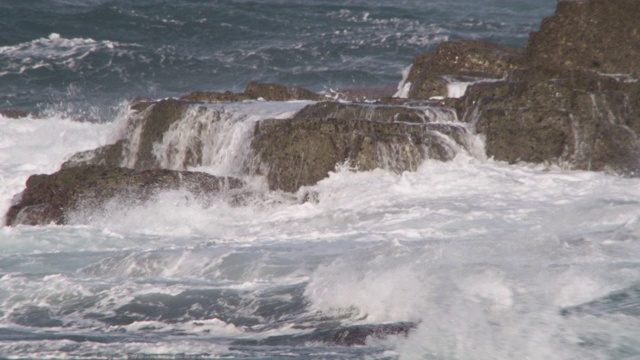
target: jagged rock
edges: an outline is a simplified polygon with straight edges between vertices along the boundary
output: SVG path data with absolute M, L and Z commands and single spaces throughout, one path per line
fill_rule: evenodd
M 348 162 L 354 167 L 360 170 L 369 170 L 377 168 L 384 168 L 394 171 L 414 170 L 427 158 L 439 160 L 451 160 L 464 145 L 468 130 L 459 124 L 432 123 L 420 124 L 394 123 L 384 123 L 353 119 L 304 119 L 266 120 L 257 124 L 251 147 L 256 155 L 258 167 L 257 172 L 266 175 L 270 189 L 276 189 L 293 192 L 297 191 L 301 186 L 311 185 L 326 177 L 330 171 L 334 171 L 337 164 Z
M 482 78 L 501 78 L 508 71 L 517 67 L 521 63 L 522 50 L 505 47 L 488 42 L 475 40 L 460 40 L 456 41 L 444 42 L 439 45 L 434 53 L 424 53 L 417 56 L 414 60 L 407 79 L 411 84 L 409 99 L 427 99 L 438 96 L 444 97 L 448 95 L 447 84 L 451 81 L 470 81 Z
M 384 106 L 368 104 L 352 104 L 332 102 L 320 102 L 305 107 L 294 116 L 295 119 L 328 119 L 347 120 L 352 119 L 365 120 L 379 122 L 399 122 L 422 123 L 432 122 L 440 120 L 447 121 L 455 121 L 455 114 L 439 108 L 421 108 L 401 106 Z
M 15 200 L 6 215 L 5 221 L 8 226 L 21 224 L 30 225 L 40 225 L 52 223 L 65 224 L 68 220 L 68 215 L 82 206 L 95 208 L 118 196 L 133 202 L 145 201 L 162 190 L 175 190 L 183 188 L 199 196 L 205 196 L 217 193 L 223 189 L 242 188 L 242 181 L 234 178 L 222 178 L 198 172 L 183 172 L 160 169 L 141 171 L 123 168 L 89 165 L 63 169 L 51 175 L 33 175 L 27 180 L 26 188 Z
M 531 34 L 526 49 L 527 61 L 544 66 L 565 69 L 586 69 L 604 73 L 640 75 L 640 2 L 636 0 L 589 0 L 587 1 L 558 1 L 555 15 L 544 19 L 541 24 L 540 31 Z

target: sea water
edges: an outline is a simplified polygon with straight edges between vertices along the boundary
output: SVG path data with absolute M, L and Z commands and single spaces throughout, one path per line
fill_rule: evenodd
M 261 178 L 246 178 L 255 194 L 238 207 L 221 197 L 205 205 L 187 191 L 166 191 L 141 206 L 114 200 L 102 208 L 78 211 L 67 225 L 0 227 L 0 358 L 138 359 L 195 358 L 262 359 L 272 358 L 379 359 L 640 359 L 640 180 L 589 172 L 569 171 L 555 165 L 508 165 L 482 156 L 481 152 L 460 151 L 451 162 L 427 160 L 414 172 L 356 171 L 342 163 L 325 179 L 294 194 L 267 191 Z M 397 85 L 414 55 L 446 39 L 477 38 L 521 47 L 542 18 L 553 13 L 554 1 L 396 1 L 299 2 L 193 1 L 42 1 L 26 2 L 0 1 L 0 97 L 3 108 L 22 108 L 38 114 L 18 120 L 0 117 L 0 211 L 4 214 L 30 174 L 55 172 L 71 154 L 116 141 L 128 116 L 124 101 L 135 94 L 155 98 L 180 95 L 193 90 L 241 90 L 249 80 L 272 81 L 328 93 L 335 88 Z M 211 111 L 225 115 L 226 125 L 214 131 L 226 135 L 210 144 L 212 156 L 198 170 L 216 174 L 233 173 L 253 124 L 263 118 L 286 118 L 308 102 L 250 102 L 212 106 Z M 408 323 L 409 334 L 367 339 L 365 343 L 347 347 L 326 334 L 355 327 L 381 327 Z M 156 147 L 161 158 L 162 149 L 182 142 L 186 132 L 175 128 L 171 138 Z M 300 201 L 311 192 L 318 201 Z M 482 138 L 473 139 L 481 149 Z

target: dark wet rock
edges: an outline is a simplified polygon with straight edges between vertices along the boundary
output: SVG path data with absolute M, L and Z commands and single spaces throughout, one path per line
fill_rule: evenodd
M 463 99 L 445 99 L 444 104 L 456 108 L 459 117 L 475 125 L 477 132 L 485 135 L 487 155 L 503 161 L 516 162 L 552 163 L 573 169 L 594 170 L 629 175 L 640 175 L 640 82 L 636 79 L 640 68 L 640 21 L 640 3 L 634 0 L 588 0 L 576 2 L 559 2 L 555 16 L 544 19 L 540 31 L 532 34 L 524 54 L 506 74 L 504 78 L 497 81 L 470 84 Z
M 486 153 L 496 159 L 513 163 L 520 161 L 539 163 L 544 162 L 560 164 L 569 168 L 586 170 L 607 171 L 620 174 L 636 175 L 640 173 L 640 83 L 621 81 L 589 71 L 579 70 L 556 73 L 557 77 L 545 78 L 540 76 L 540 69 L 522 69 L 505 81 L 471 85 L 467 91 L 465 102 L 466 107 L 465 121 L 476 122 L 476 130 L 486 136 Z
M 488 42 L 475 40 L 460 40 L 456 41 L 444 42 L 439 45 L 434 53 L 424 53 L 417 56 L 414 60 L 407 79 L 411 84 L 408 98 L 417 99 L 427 99 L 438 96 L 446 97 L 448 95 L 447 84 L 452 81 L 471 81 L 484 78 L 501 78 L 510 70 L 516 68 L 521 61 L 522 54 L 521 50 L 502 46 Z
M 565 69 L 586 69 L 605 73 L 620 74 L 640 74 L 640 3 L 636 0 L 591 0 L 587 1 L 564 1 L 558 2 L 555 15 L 544 19 L 541 24 L 540 31 L 531 34 L 526 49 L 528 61 L 549 67 Z
M 109 167 L 89 165 L 63 169 L 51 175 L 32 175 L 27 181 L 26 188 L 14 201 L 5 217 L 7 225 L 40 225 L 52 223 L 65 224 L 68 220 L 68 215 L 81 207 L 96 208 L 117 197 L 121 197 L 133 202 L 141 202 L 164 190 L 185 189 L 194 194 L 205 197 L 217 193 L 222 190 L 242 187 L 242 181 L 232 178 L 221 178 L 199 172 L 184 172 L 158 169 L 142 171 L 116 167 Z
M 304 107 L 293 117 L 296 119 L 326 119 L 349 120 L 354 119 L 381 122 L 399 122 L 422 123 L 433 122 L 449 115 L 451 117 L 445 120 L 454 120 L 455 114 L 453 113 L 447 114 L 446 110 L 440 109 L 418 108 L 414 107 L 398 106 L 384 106 L 368 104 L 340 103 L 336 102 L 321 102 Z
M 22 118 L 27 117 L 31 114 L 30 113 L 22 110 L 14 109 L 0 109 L 0 116 L 7 118 L 14 119 Z
M 312 185 L 328 176 L 328 172 L 336 170 L 336 165 L 348 162 L 350 166 L 362 171 L 383 168 L 398 172 L 417 169 L 424 159 L 451 160 L 464 145 L 467 129 L 459 124 L 432 123 L 422 124 L 392 123 L 384 123 L 352 119 L 333 119 L 304 119 L 266 120 L 257 124 L 251 147 L 256 155 L 257 173 L 266 175 L 270 189 L 274 189 L 295 192 L 302 186 Z
M 309 90 L 297 87 L 296 88 L 292 88 L 277 84 L 250 82 L 243 93 L 253 99 L 259 99 L 261 98 L 268 101 L 306 100 L 319 101 L 323 99 L 323 97 Z
M 234 346 L 283 346 L 300 345 L 311 342 L 322 343 L 333 345 L 346 346 L 361 346 L 366 345 L 367 341 L 376 340 L 381 340 L 391 336 L 397 336 L 406 337 L 416 327 L 416 323 L 404 322 L 388 324 L 380 324 L 358 325 L 342 327 L 332 327 L 325 329 L 317 329 L 310 333 L 301 335 L 290 335 L 274 336 L 261 340 L 239 340 L 234 342 Z

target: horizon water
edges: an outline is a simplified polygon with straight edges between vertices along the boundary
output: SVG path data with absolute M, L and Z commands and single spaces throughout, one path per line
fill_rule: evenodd
M 460 149 L 452 162 L 424 161 L 415 172 L 396 173 L 382 169 L 358 173 L 343 163 L 325 179 L 294 194 L 267 191 L 261 178 L 246 178 L 256 195 L 241 206 L 231 206 L 222 196 L 205 205 L 185 191 L 166 191 L 141 206 L 115 200 L 100 209 L 82 209 L 73 214 L 70 225 L 0 227 L 0 359 L 171 359 L 194 358 L 261 359 L 640 359 L 640 194 L 640 180 L 592 172 L 566 170 L 556 165 L 507 164 L 484 157 L 481 137 L 473 137 L 471 151 Z M 127 117 L 126 100 L 135 96 L 158 98 L 179 96 L 195 90 L 241 91 L 250 80 L 305 87 L 328 95 L 338 89 L 398 85 L 413 57 L 445 40 L 476 38 L 521 47 L 543 18 L 553 13 L 556 1 L 372 1 L 178 1 L 40 0 L 25 2 L 0 1 L 0 108 L 17 108 L 39 113 L 37 118 L 10 119 L 0 116 L 0 211 L 4 214 L 31 174 L 55 172 L 74 153 L 114 142 L 120 135 Z M 248 102 L 209 106 L 211 112 L 225 114 L 225 126 L 216 128 L 206 165 L 191 169 L 216 174 L 235 174 L 255 121 L 267 118 L 287 118 L 309 102 Z M 412 324 L 407 336 L 370 337 L 364 345 L 346 346 L 317 340 L 315 335 L 357 327 L 377 326 Z M 169 168 L 173 160 L 161 151 L 182 142 L 189 129 L 177 129 L 157 150 Z M 300 202 L 306 192 L 317 193 L 317 202 Z

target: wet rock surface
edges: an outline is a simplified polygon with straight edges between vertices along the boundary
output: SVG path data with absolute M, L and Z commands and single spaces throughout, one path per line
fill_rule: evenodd
M 131 169 L 90 165 L 63 169 L 51 175 L 34 175 L 28 178 L 25 190 L 14 199 L 14 203 L 7 212 L 5 221 L 7 225 L 42 225 L 51 223 L 60 224 L 68 223 L 68 214 L 83 207 L 97 208 L 114 198 L 121 197 L 133 203 L 146 201 L 160 191 L 184 189 L 196 195 L 205 197 L 219 192 L 224 189 L 240 188 L 244 184 L 240 180 L 232 178 L 222 178 L 198 172 L 183 172 L 160 169 L 144 171 L 136 171 Z
M 556 13 L 542 22 L 540 31 L 532 33 L 525 51 L 515 51 L 486 43 L 469 41 L 442 43 L 434 53 L 420 54 L 414 62 L 408 81 L 413 82 L 409 96 L 420 100 L 435 95 L 444 96 L 446 84 L 440 79 L 464 80 L 464 75 L 498 79 L 490 82 L 477 82 L 469 85 L 463 98 L 443 101 L 448 105 L 454 107 L 465 121 L 474 124 L 477 132 L 486 136 L 486 154 L 498 160 L 515 163 L 520 161 L 557 164 L 570 169 L 594 170 L 634 176 L 640 175 L 640 84 L 637 79 L 640 68 L 640 3 L 633 0 L 586 0 L 558 3 Z
M 264 120 L 257 125 L 251 147 L 257 157 L 258 173 L 266 175 L 271 190 L 297 191 L 301 186 L 312 185 L 323 179 L 340 164 L 347 162 L 349 166 L 362 171 L 382 168 L 398 172 L 417 169 L 424 159 L 451 160 L 463 146 L 467 131 L 465 127 L 458 124 L 430 123 L 420 125 L 403 123 L 386 123 L 348 118 L 311 119 L 305 118 L 301 119 L 296 118 L 284 120 Z

